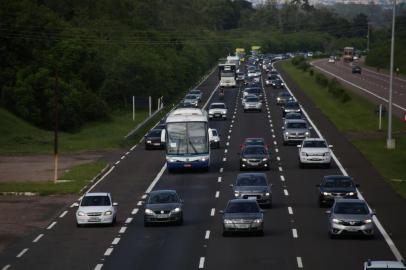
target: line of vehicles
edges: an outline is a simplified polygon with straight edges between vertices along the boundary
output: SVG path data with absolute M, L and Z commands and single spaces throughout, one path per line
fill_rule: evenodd
M 202 92 L 195 89 L 187 94 L 179 107 L 172 111 L 145 136 L 145 149 L 160 148 L 165 149 L 168 172 L 186 169 L 201 169 L 208 170 L 210 165 L 210 148 L 220 146 L 220 138 L 217 130 L 209 127 L 209 120 L 227 120 L 228 109 L 225 103 L 215 101 L 209 105 L 208 112 L 198 107 L 202 99 Z M 267 70 L 265 85 L 280 90 L 274 103 L 281 106 L 283 121 L 282 134 L 285 145 L 293 144 L 298 147 L 299 166 L 314 165 L 331 167 L 331 147 L 324 138 L 311 138 L 311 127 L 303 115 L 300 105 L 285 87 L 276 70 L 267 68 L 267 58 L 263 58 L 257 53 L 245 59 L 245 73 L 240 65 L 239 70 L 244 76 L 240 83 L 242 90 L 242 104 L 244 112 L 253 111 L 261 112 L 265 89 L 262 83 L 262 71 L 250 76 L 250 71 Z M 239 170 L 254 170 L 250 172 L 242 172 L 238 174 L 234 183 L 230 186 L 233 190 L 233 198 L 229 200 L 224 210 L 220 211 L 224 237 L 236 232 L 248 232 L 264 235 L 264 208 L 272 208 L 272 186 L 267 175 L 259 170 L 270 170 L 272 162 L 271 148 L 264 138 L 246 138 L 240 146 Z M 328 207 L 328 231 L 331 239 L 343 235 L 362 235 L 372 238 L 374 234 L 373 212 L 365 201 L 358 198 L 358 186 L 350 176 L 334 175 L 326 175 L 317 186 L 318 192 L 318 203 L 320 207 Z M 184 202 L 176 190 L 156 190 L 147 194 L 144 205 L 144 225 L 149 226 L 153 224 L 171 223 L 183 225 Z M 114 202 L 111 193 L 86 193 L 77 205 L 76 220 L 78 226 L 89 224 L 115 224 L 118 204 Z M 363 269 L 406 269 L 404 262 L 366 261 Z M 225 69 L 219 76 L 230 71 Z M 237 67 L 233 78 L 237 78 Z

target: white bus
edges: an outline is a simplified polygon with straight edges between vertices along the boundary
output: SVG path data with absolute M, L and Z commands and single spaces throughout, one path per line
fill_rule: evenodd
M 161 134 L 161 140 L 166 142 L 166 155 L 167 167 L 169 172 L 188 168 L 192 168 L 208 170 L 210 163 L 210 142 L 211 132 L 209 132 L 208 121 L 208 116 L 206 110 L 195 108 L 181 108 L 173 111 L 169 114 L 166 120 L 166 127 Z

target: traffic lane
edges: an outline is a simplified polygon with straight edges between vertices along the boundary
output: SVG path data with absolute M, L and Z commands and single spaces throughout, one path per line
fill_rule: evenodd
M 332 75 L 325 72 L 326 71 L 331 73 L 345 85 L 350 89 L 360 95 L 372 101 L 373 103 L 378 104 L 386 103 L 387 107 L 387 102 L 389 90 L 389 85 L 379 87 L 375 82 L 369 79 L 365 79 L 365 76 L 360 74 L 351 74 L 349 70 L 349 72 L 344 71 L 335 66 L 336 65 L 331 64 L 326 66 L 316 65 L 316 68 L 320 68 L 325 70 L 325 71 L 318 69 L 322 72 L 325 73 L 328 77 L 332 77 Z M 394 113 L 399 117 L 403 117 L 405 111 L 406 97 L 405 89 L 401 89 L 399 87 L 393 89 L 393 100 L 394 104 L 393 109 Z M 372 94 L 378 95 L 381 98 L 378 98 Z M 372 92 L 373 94 L 366 92 L 365 90 Z M 365 89 L 364 91 L 358 87 Z
M 370 206 L 377 211 L 377 216 L 388 234 L 389 233 L 396 246 L 402 255 L 406 253 L 406 233 L 404 229 L 406 226 L 406 219 L 399 217 L 399 213 L 403 213 L 403 211 L 406 207 L 406 201 L 398 194 L 394 191 L 371 164 L 362 154 L 334 125 L 320 110 L 288 75 L 277 64 L 276 67 L 280 71 L 291 90 L 305 108 L 312 120 L 317 126 L 329 143 L 334 145 L 333 151 L 347 172 L 356 182 L 360 184 L 360 190 Z
M 25 239 L 12 247 L 2 254 L 2 262 L 11 263 L 13 268 L 19 268 L 26 269 L 28 265 L 41 267 L 41 269 L 54 269 L 57 267 L 64 269 L 87 269 L 96 263 L 104 253 L 112 238 L 118 231 L 117 227 L 110 228 L 106 227 L 94 228 L 76 228 L 75 223 L 75 213 L 76 209 L 67 209 L 69 212 L 62 220 L 56 219 L 57 225 L 51 229 L 53 231 L 43 230 L 39 231 L 38 234 L 44 234 L 40 241 L 34 245 L 31 243 L 32 239 Z M 129 215 L 146 188 L 161 168 L 165 161 L 162 151 L 157 150 L 153 151 L 145 151 L 141 143 L 132 151 L 124 152 L 120 159 L 114 164 L 115 168 L 93 191 L 111 192 L 117 202 L 119 202 L 118 221 L 119 225 Z M 204 92 L 203 101 L 206 101 L 217 84 L 217 75 L 214 71 L 199 87 Z M 29 248 L 22 258 L 15 259 L 16 254 L 25 248 Z M 84 253 L 82 249 L 77 247 L 87 244 L 90 248 L 88 252 Z M 52 253 L 55 259 L 49 261 L 49 253 Z M 98 238 L 98 242 L 93 240 Z M 73 256 L 77 260 L 72 260 Z M 68 254 L 66 250 L 70 251 Z
M 130 225 L 128 233 L 121 238 L 119 246 L 114 251 L 107 261 L 104 267 L 108 269 L 132 269 L 136 268 L 145 269 L 191 269 L 196 268 L 198 259 L 203 250 L 204 236 L 205 229 L 210 218 L 210 212 L 212 201 L 214 200 L 217 180 L 216 175 L 222 161 L 222 150 L 213 150 L 211 160 L 210 173 L 192 172 L 172 174 L 165 173 L 154 189 L 176 189 L 185 202 L 184 222 L 184 226 L 163 226 L 143 227 L 143 214 L 137 216 L 134 223 Z M 230 121 L 214 121 L 213 125 L 218 129 L 221 134 L 225 134 Z M 235 99 L 232 92 L 227 92 L 224 100 L 228 103 Z
M 266 209 L 265 218 L 264 237 L 259 237 L 255 236 L 238 234 L 228 237 L 223 237 L 222 232 L 221 215 L 217 214 L 211 225 L 211 234 L 208 244 L 207 253 L 205 254 L 206 264 L 205 268 L 210 269 L 264 269 L 265 267 L 274 266 L 278 269 L 292 269 L 296 268 L 296 257 L 294 254 L 294 245 L 291 233 L 289 216 L 282 191 L 282 183 L 278 181 L 278 173 L 275 163 L 271 171 L 264 171 L 268 176 L 273 185 L 273 200 L 274 204 L 272 209 Z M 239 146 L 246 137 L 263 137 L 271 144 L 271 134 L 267 114 L 265 111 L 261 113 L 243 113 L 239 103 L 236 119 L 237 119 L 231 134 L 230 144 L 224 165 L 224 172 L 218 176 L 222 177 L 219 186 L 220 195 L 215 205 L 216 214 L 219 210 L 224 209 L 229 199 L 234 198 L 233 193 L 229 185 L 235 182 L 236 176 L 242 171 L 239 171 L 239 154 L 240 150 Z

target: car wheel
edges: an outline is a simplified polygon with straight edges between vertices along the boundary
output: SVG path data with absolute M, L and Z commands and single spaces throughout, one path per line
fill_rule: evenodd
M 176 225 L 180 226 L 183 225 L 183 215 L 176 223 Z
M 149 150 L 149 148 L 146 144 L 145 146 L 145 150 Z
M 301 162 L 299 162 L 299 167 L 301 168 L 305 168 L 305 164 Z
M 260 236 L 264 236 L 264 230 L 262 229 L 256 233 L 258 234 L 256 235 Z
M 218 142 L 216 146 L 218 148 L 220 148 L 220 142 Z
M 337 237 L 337 235 L 333 234 L 330 232 L 329 231 L 329 235 L 330 239 L 336 239 Z
M 80 228 L 81 227 L 84 225 L 77 223 L 76 222 L 76 227 Z
M 286 147 L 287 143 L 286 141 L 285 141 L 283 141 L 283 145 L 285 145 Z
M 326 168 L 331 168 L 332 166 L 331 162 L 325 165 Z
M 227 231 L 223 229 L 222 236 L 225 237 L 229 236 L 229 232 L 227 232 Z

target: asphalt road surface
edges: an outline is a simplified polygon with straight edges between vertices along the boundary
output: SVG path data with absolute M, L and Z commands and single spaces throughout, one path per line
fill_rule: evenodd
M 219 130 L 222 139 L 221 148 L 212 150 L 210 171 L 169 174 L 166 170 L 164 151 L 146 151 L 141 143 L 125 152 L 112 168 L 91 191 L 111 191 L 115 201 L 119 203 L 118 223 L 113 227 L 94 226 L 82 228 L 75 227 L 75 208 L 64 209 L 48 227 L 9 247 L 0 257 L 2 269 L 152 269 L 184 270 L 195 269 L 317 269 L 324 270 L 361 269 L 363 261 L 369 259 L 393 259 L 406 251 L 405 223 L 403 215 L 405 204 L 389 187 L 370 176 L 372 180 L 363 178 L 365 170 L 373 173 L 374 169 L 363 163 L 358 167 L 348 166 L 347 160 L 355 158 L 366 161 L 351 152 L 356 150 L 338 133 L 325 122 L 324 116 L 315 113 L 313 106 L 298 93 L 294 93 L 300 101 L 304 100 L 304 108 L 309 110 L 311 117 L 315 116 L 315 127 L 312 135 L 317 136 L 316 131 L 326 132 L 329 142 L 340 145 L 338 156 L 345 168 L 350 167 L 349 172 L 354 175 L 368 201 L 378 211 L 378 217 L 396 245 L 395 249 L 391 249 L 377 228 L 375 239 L 349 238 L 333 240 L 328 237 L 326 209 L 318 208 L 316 186 L 326 174 L 342 174 L 342 169 L 335 163 L 330 169 L 318 168 L 299 169 L 296 146 L 282 146 L 282 113 L 275 100 L 278 91 L 270 88 L 263 89 L 267 99 L 261 113 L 244 113 L 241 106 L 241 93 L 239 89 L 226 89 L 224 101 L 229 109 L 228 119 L 224 121 L 210 121 L 210 126 Z M 245 137 L 264 137 L 270 145 L 273 158 L 270 171 L 265 171 L 273 185 L 273 207 L 265 212 L 265 233 L 264 237 L 239 235 L 222 237 L 219 210 L 223 209 L 233 194 L 229 186 L 240 172 L 238 158 L 239 146 Z M 144 227 L 142 200 L 145 193 L 157 189 L 176 189 L 185 202 L 184 226 L 160 226 Z M 218 101 L 217 91 L 218 79 L 215 71 L 198 87 L 204 92 L 204 105 L 211 95 L 211 101 Z M 377 191 L 383 196 L 376 196 Z M 368 199 L 373 198 L 373 205 Z
M 329 76 L 332 76 L 338 79 L 359 94 L 368 98 L 377 104 L 382 104 L 388 108 L 389 88 L 389 75 L 379 73 L 367 68 L 363 68 L 361 74 L 352 74 L 350 63 L 345 63 L 342 61 L 337 61 L 334 63 L 328 63 L 327 59 L 322 59 L 312 62 L 312 65 Z M 393 82 L 393 112 L 400 117 L 403 117 L 404 112 L 406 112 L 406 80 L 395 76 Z

